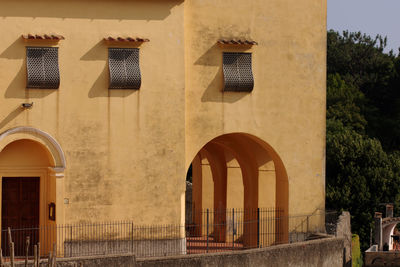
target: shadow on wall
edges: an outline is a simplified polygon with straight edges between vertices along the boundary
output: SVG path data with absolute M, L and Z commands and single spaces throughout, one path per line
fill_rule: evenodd
M 26 43 L 21 39 L 23 38 L 18 38 L 8 47 L 0 54 L 0 58 L 11 59 L 23 59 L 26 57 L 26 53 L 25 49 Z
M 1 129 L 11 121 L 15 118 L 21 113 L 22 113 L 23 109 L 19 106 L 16 108 L 8 115 L 3 119 L 0 122 L 0 129 Z
M 104 64 L 104 68 L 96 80 L 91 87 L 88 93 L 88 98 L 105 97 L 126 97 L 139 90 L 127 89 L 108 89 L 109 85 L 109 80 L 108 57 L 108 48 L 109 46 L 105 44 L 103 40 L 101 40 L 81 57 L 80 60 L 87 61 L 100 61 Z M 129 47 L 134 47 L 132 46 L 126 46 Z
M 0 17 L 31 17 L 35 18 L 39 17 L 66 18 L 103 19 L 136 20 L 162 20 L 169 16 L 173 7 L 182 3 L 184 0 L 173 0 L 169 1 L 161 0 L 114 0 L 102 1 L 100 5 L 97 0 L 36 0 L 34 5 L 31 0 L 24 0 L 20 1 L 8 1 L 2 4 L 0 11 Z M 121 6 L 116 4 L 117 2 L 124 3 L 124 9 L 118 8 Z M 80 4 L 78 5 L 72 4 L 75 2 Z M 29 8 L 24 8 L 24 6 L 29 6 Z M 161 9 L 160 6 L 166 7 Z
M 22 63 L 20 69 L 7 87 L 4 96 L 5 98 L 28 99 L 36 99 L 45 97 L 55 92 L 58 89 L 26 89 L 27 70 L 26 69 L 26 46 L 30 45 L 24 42 L 21 38 L 17 38 L 11 45 L 0 54 L 0 58 L 13 59 L 22 59 Z M 99 41 L 96 45 L 81 57 L 81 60 L 94 61 L 103 61 L 105 66 L 103 70 L 90 89 L 87 95 L 91 98 L 98 97 L 126 97 L 137 90 L 116 90 L 118 89 L 109 90 L 108 87 L 109 74 L 108 67 L 108 46 L 105 45 L 103 41 Z M 63 80 L 62 73 L 61 73 L 61 84 Z
M 203 93 L 200 101 L 205 102 L 233 103 L 239 101 L 241 98 L 251 95 L 247 92 L 224 92 L 223 89 L 224 85 L 224 81 L 222 63 L 224 49 L 216 44 L 214 44 L 211 48 L 206 51 L 202 56 L 198 58 L 194 64 L 209 67 L 219 67 L 217 72 L 214 78 L 208 83 L 208 81 L 200 81 L 208 84 L 209 85 L 204 84 L 201 85 L 207 88 Z M 248 49 L 235 48 L 234 51 L 237 52 L 242 52 Z M 207 73 L 205 76 L 212 76 Z M 206 72 L 204 69 L 201 71 Z
M 105 67 L 104 68 L 97 79 L 96 80 L 91 87 L 88 93 L 88 97 L 90 98 L 103 97 L 120 97 L 118 98 L 126 97 L 134 93 L 140 94 L 139 93 L 140 88 L 139 90 L 131 89 L 108 89 L 109 85 L 109 76 L 108 63 L 105 63 Z
M 26 48 L 27 44 L 20 38 L 18 38 L 0 54 L 0 58 L 13 59 L 22 59 L 22 63 L 20 68 L 16 75 L 10 83 L 7 88 L 4 95 L 5 98 L 30 99 L 38 98 L 42 98 L 56 91 L 55 89 L 26 89 L 27 70 L 26 69 Z
M 100 41 L 82 56 L 81 56 L 80 60 L 87 61 L 102 61 L 106 62 L 108 58 L 108 46 L 106 45 L 105 44 L 103 40 L 100 40 Z

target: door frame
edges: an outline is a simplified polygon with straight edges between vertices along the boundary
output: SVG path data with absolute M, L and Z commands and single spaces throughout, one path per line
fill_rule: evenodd
M 39 226 L 48 224 L 47 211 L 47 203 L 48 201 L 46 191 L 47 193 L 47 182 L 49 178 L 48 168 L 20 168 L 16 169 L 16 168 L 11 169 L 5 168 L 0 168 L 0 196 L 1 194 L 0 203 L 0 215 L 2 211 L 2 181 L 3 177 L 22 177 L 20 178 L 29 177 L 39 177 L 40 181 L 39 182 Z M 0 219 L 0 230 L 2 226 Z

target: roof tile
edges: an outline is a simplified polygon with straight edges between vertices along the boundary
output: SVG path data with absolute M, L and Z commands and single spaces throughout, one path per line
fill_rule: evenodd
M 29 33 L 25 35 L 22 35 L 22 38 L 25 40 L 48 40 L 57 41 L 66 39 L 64 37 L 64 36 L 56 34 L 33 34 Z
M 256 41 L 244 39 L 220 39 L 216 42 L 219 44 L 228 45 L 248 45 L 246 46 L 258 45 L 258 43 Z
M 109 36 L 104 38 L 104 41 L 113 42 L 127 42 L 136 43 L 149 42 L 150 40 L 145 38 L 135 37 L 119 37 L 121 36 L 115 37 Z

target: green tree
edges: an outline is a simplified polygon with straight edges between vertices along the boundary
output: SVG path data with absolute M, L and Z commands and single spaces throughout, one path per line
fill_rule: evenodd
M 354 130 L 344 126 L 340 121 L 329 119 L 327 123 L 327 186 L 326 195 L 327 201 L 326 205 L 331 209 L 340 210 L 349 210 L 352 216 L 352 230 L 359 235 L 361 240 L 362 248 L 366 249 L 369 243 L 370 228 L 373 221 L 373 216 L 374 212 L 380 209 L 380 203 L 397 201 L 400 190 L 399 167 L 399 156 L 389 155 L 383 150 L 379 141 L 360 134 Z M 400 206 L 396 203 L 397 208 Z
M 388 53 L 384 53 L 384 49 L 386 45 L 386 39 L 379 35 L 373 38 L 359 32 L 353 33 L 345 31 L 341 36 L 338 32 L 328 31 L 327 42 L 328 49 L 327 56 L 328 63 L 327 66 L 328 74 L 339 74 L 344 81 L 354 87 L 365 95 L 365 100 L 364 105 L 361 111 L 367 121 L 366 132 L 370 137 L 374 137 L 379 139 L 386 150 L 400 150 L 400 102 L 399 78 L 400 68 L 399 57 L 394 55 L 392 51 Z
M 361 112 L 365 105 L 365 98 L 362 92 L 349 82 L 347 82 L 337 73 L 335 74 L 328 74 L 327 81 L 327 119 L 338 120 L 345 126 L 350 128 L 360 133 L 365 133 L 365 129 L 367 122 Z
M 327 185 L 326 192 L 326 205 L 328 209 L 349 210 L 352 215 L 352 231 L 360 236 L 362 250 L 366 249 L 369 244 L 370 228 L 372 224 L 374 212 L 382 209 L 380 203 L 395 202 L 395 212 L 399 213 L 400 203 L 400 94 L 400 59 L 391 52 L 384 53 L 386 39 L 379 36 L 374 38 L 358 33 L 345 32 L 341 34 L 329 30 L 328 35 L 327 117 L 326 158 L 327 165 L 326 172 Z

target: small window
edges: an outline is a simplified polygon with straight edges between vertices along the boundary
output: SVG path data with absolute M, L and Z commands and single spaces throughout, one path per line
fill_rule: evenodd
M 60 79 L 58 61 L 58 47 L 27 47 L 27 88 L 59 89 Z
M 109 71 L 110 75 L 109 86 L 110 89 L 139 89 L 141 85 L 141 76 L 139 64 L 139 48 L 109 48 Z
M 229 53 L 225 52 L 223 55 L 223 63 L 224 85 L 224 91 L 249 92 L 253 91 L 254 84 L 254 80 L 252 70 L 252 53 Z

